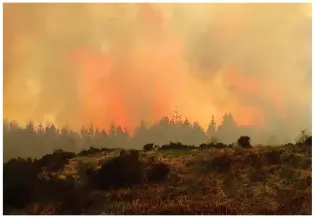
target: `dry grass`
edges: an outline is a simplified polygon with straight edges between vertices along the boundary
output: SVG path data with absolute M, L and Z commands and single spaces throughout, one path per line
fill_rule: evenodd
M 281 147 L 274 148 L 258 147 L 247 150 L 239 148 L 229 149 L 218 149 L 183 151 L 169 150 L 162 152 L 151 152 L 141 153 L 140 159 L 148 164 L 154 160 L 168 164 L 170 168 L 170 173 L 167 179 L 156 183 L 147 182 L 142 184 L 137 184 L 131 187 L 126 187 L 113 190 L 99 191 L 95 189 L 90 191 L 85 197 L 84 207 L 80 214 L 148 214 L 153 215 L 176 214 L 214 214 L 218 215 L 223 214 L 253 214 L 311 214 L 311 155 L 307 152 L 297 152 Z M 111 158 L 118 153 L 107 155 L 103 153 L 98 155 L 79 157 L 72 159 L 66 167 L 56 175 L 60 177 L 71 176 L 78 179 L 77 166 L 79 161 L 97 167 L 101 162 Z M 22 211 L 28 214 L 57 214 L 62 206 L 57 203 L 40 203 L 34 204 L 30 203 Z M 71 215 L 71 210 L 66 211 Z

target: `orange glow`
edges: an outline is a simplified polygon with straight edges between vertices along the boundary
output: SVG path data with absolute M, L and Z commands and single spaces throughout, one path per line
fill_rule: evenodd
M 170 100 L 176 97 L 176 95 L 180 90 L 180 86 L 184 84 L 187 75 L 186 66 L 181 56 L 182 50 L 182 46 L 179 38 L 172 34 L 169 26 L 163 25 L 165 29 L 157 42 L 146 37 L 140 49 L 132 50 L 128 51 L 129 55 L 125 56 L 123 63 L 117 62 L 117 59 L 115 50 L 110 50 L 105 53 L 94 51 L 87 47 L 79 48 L 69 55 L 73 65 L 79 70 L 78 86 L 80 87 L 80 93 L 82 105 L 81 116 L 85 122 L 91 122 L 95 125 L 101 127 L 108 127 L 108 122 L 112 121 L 116 124 L 133 131 L 140 121 L 143 119 L 150 123 L 154 123 L 164 116 L 171 115 Z M 146 19 L 148 27 L 157 29 L 160 28 L 161 18 L 150 6 L 140 6 L 141 14 Z M 120 79 L 119 73 L 123 73 L 123 79 Z M 143 114 L 138 114 L 140 109 L 143 109 Z
M 219 126 L 223 114 L 230 112 L 239 125 L 269 126 L 272 119 L 290 117 L 310 105 L 309 98 L 311 86 L 305 84 L 305 71 L 299 64 L 307 61 L 308 54 L 304 51 L 308 43 L 296 33 L 305 19 L 294 6 L 249 5 L 191 4 L 187 5 L 169 4 L 41 4 L 7 4 L 4 8 L 4 112 L 5 118 L 26 122 L 33 119 L 36 123 L 53 120 L 58 125 L 68 124 L 75 129 L 84 124 L 92 124 L 96 127 L 108 129 L 112 122 L 132 132 L 143 119 L 148 125 L 155 123 L 165 116 L 171 117 L 176 109 L 191 122 L 197 121 L 203 128 L 207 127 L 213 114 Z M 294 11 L 293 19 L 278 21 L 278 17 L 289 15 Z M 271 75 L 271 70 L 278 70 L 278 74 Z M 294 87 L 289 91 L 285 82 Z M 291 50 L 297 52 L 290 55 Z M 262 68 L 269 71 L 261 72 Z M 248 68 L 253 71 L 243 71 Z

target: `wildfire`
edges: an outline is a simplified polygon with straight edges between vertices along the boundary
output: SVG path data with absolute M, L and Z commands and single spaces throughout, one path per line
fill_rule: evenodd
M 112 121 L 116 124 L 132 132 L 142 119 L 151 124 L 165 116 L 171 116 L 173 101 L 187 105 L 184 99 L 180 99 L 186 91 L 196 87 L 189 85 L 189 73 L 187 64 L 183 59 L 184 47 L 182 39 L 175 34 L 170 24 L 162 17 L 162 12 L 148 4 L 139 5 L 138 19 L 141 24 L 141 31 L 134 33 L 133 38 L 140 38 L 131 42 L 127 40 L 120 42 L 126 45 L 131 44 L 125 52 L 119 47 L 109 47 L 106 51 L 96 50 L 82 46 L 74 50 L 69 55 L 72 65 L 78 71 L 77 85 L 80 89 L 81 107 L 80 117 L 83 122 L 90 122 L 99 127 L 107 128 Z M 255 96 L 266 92 L 266 101 L 271 103 L 279 114 L 283 114 L 283 103 L 279 92 L 271 82 L 266 80 L 259 80 L 248 76 L 234 69 L 223 71 L 223 77 L 225 88 L 230 88 L 228 98 L 214 101 L 217 113 L 221 115 L 225 112 L 231 112 L 239 125 L 265 125 L 265 112 L 255 104 L 250 102 Z M 226 34 L 225 41 L 230 39 L 235 28 L 236 16 L 222 31 L 222 35 Z M 203 119 L 212 115 L 208 113 L 204 116 L 198 115 L 193 116 Z M 196 114 L 195 108 L 203 106 L 199 104 L 194 106 L 195 110 L 187 112 Z M 205 85 L 199 83 L 196 85 Z

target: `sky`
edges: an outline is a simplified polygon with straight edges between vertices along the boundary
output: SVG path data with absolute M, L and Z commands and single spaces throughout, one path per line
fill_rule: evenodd
M 4 118 L 16 121 L 23 124 L 31 120 L 35 122 L 51 122 L 57 125 L 67 125 L 77 128 L 90 123 L 100 128 L 108 128 L 112 122 L 131 131 L 143 120 L 150 125 L 165 116 L 171 116 L 177 110 L 192 122 L 197 121 L 202 127 L 206 128 L 214 114 L 219 124 L 224 113 L 230 112 L 238 124 L 242 126 L 251 125 L 279 131 L 284 127 L 291 132 L 296 132 L 311 125 L 311 4 L 221 4 L 213 3 L 191 4 L 99 4 L 4 3 Z

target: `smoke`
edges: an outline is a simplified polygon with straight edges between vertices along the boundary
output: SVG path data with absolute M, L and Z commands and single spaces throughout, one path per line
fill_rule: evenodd
M 220 120 L 224 112 L 231 112 L 239 125 L 250 125 L 262 126 L 270 130 L 279 131 L 288 120 L 294 123 L 286 129 L 294 133 L 305 127 L 311 126 L 311 44 L 311 4 L 63 4 L 13 4 L 5 3 L 4 8 L 4 117 L 24 122 L 29 120 L 54 122 L 59 125 L 68 124 L 75 128 L 87 123 L 106 129 L 112 121 L 132 131 L 142 120 L 152 124 L 177 109 L 192 121 L 197 121 L 205 128 L 209 122 L 213 113 Z

